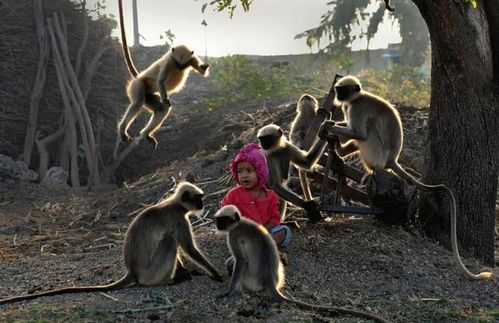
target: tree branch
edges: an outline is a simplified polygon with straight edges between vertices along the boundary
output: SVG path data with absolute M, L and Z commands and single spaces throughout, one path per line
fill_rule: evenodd
M 34 5 L 34 11 L 35 19 L 40 51 L 40 55 L 38 65 L 35 83 L 31 97 L 30 102 L 29 114 L 25 139 L 23 153 L 23 161 L 29 166 L 31 162 L 31 158 L 35 137 L 38 120 L 39 101 L 42 95 L 46 79 L 46 71 L 49 58 L 50 49 L 50 45 L 47 38 L 48 36 L 46 28 L 43 19 L 43 15 L 42 0 L 35 0 Z
M 75 67 L 74 67 L 77 78 L 80 73 L 82 63 L 82 59 L 83 53 L 87 45 L 89 33 L 88 23 L 87 16 L 84 10 L 82 11 L 83 29 L 83 38 L 80 45 L 76 58 L 75 63 Z
M 48 169 L 49 157 L 50 157 L 47 151 L 47 146 L 51 143 L 57 140 L 63 136 L 65 132 L 65 128 L 59 128 L 55 133 L 51 134 L 40 140 L 38 139 L 39 135 L 38 131 L 37 134 L 36 143 L 40 157 L 39 172 L 39 177 L 40 181 L 42 181 Z

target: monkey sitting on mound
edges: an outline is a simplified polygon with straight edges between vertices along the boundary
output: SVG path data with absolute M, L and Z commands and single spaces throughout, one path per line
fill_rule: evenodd
M 130 103 L 118 126 L 120 135 L 124 141 L 132 140 L 127 130 L 141 111 L 143 105 L 152 115 L 147 124 L 140 132 L 141 136 L 144 136 L 157 147 L 158 143 L 154 135 L 168 116 L 171 110 L 171 103 L 168 96 L 181 90 L 192 68 L 202 75 L 208 76 L 208 71 L 209 65 L 204 63 L 187 47 L 183 45 L 179 45 L 171 48 L 170 50 L 141 73 L 138 72 L 133 63 L 126 39 L 124 23 L 122 0 L 119 0 L 119 7 L 120 25 L 124 58 L 130 73 L 133 79 L 127 84 L 127 93 Z
M 142 211 L 133 221 L 125 234 L 123 250 L 126 274 L 116 282 L 106 285 L 70 287 L 43 292 L 35 294 L 1 299 L 0 304 L 5 304 L 20 301 L 33 299 L 44 296 L 69 293 L 109 291 L 128 287 L 134 283 L 139 285 L 146 286 L 177 283 L 181 281 L 190 279 L 190 274 L 182 265 L 179 256 L 179 247 L 196 263 L 208 272 L 215 281 L 222 281 L 221 277 L 217 271 L 199 250 L 195 243 L 190 222 L 187 217 L 192 212 L 203 209 L 203 191 L 191 183 L 181 182 L 177 187 L 172 195 L 155 205 L 149 207 Z
M 284 271 L 275 242 L 266 232 L 265 228 L 251 220 L 242 217 L 237 207 L 229 204 L 220 209 L 215 215 L 216 230 L 227 233 L 227 245 L 235 261 L 232 274 L 229 290 L 224 296 L 230 297 L 243 289 L 251 292 L 266 291 L 276 300 L 290 302 L 304 309 L 316 310 L 329 313 L 354 315 L 374 320 L 380 322 L 388 322 L 381 317 L 365 312 L 330 306 L 317 306 L 286 297 L 281 291 L 285 278 Z
M 317 115 L 318 103 L 316 98 L 308 94 L 303 94 L 298 101 L 296 111 L 296 116 L 292 123 L 289 137 L 292 144 L 300 148 L 305 137 L 313 122 Z M 311 200 L 312 196 L 308 182 L 306 171 L 298 167 L 299 178 L 305 200 Z
M 448 193 L 451 211 L 451 241 L 454 259 L 463 273 L 468 277 L 474 279 L 489 279 L 493 276 L 491 272 L 483 272 L 476 275 L 470 272 L 461 261 L 458 249 L 456 227 L 456 202 L 452 191 L 445 184 L 427 185 L 417 180 L 404 170 L 398 161 L 403 143 L 403 131 L 401 120 L 397 110 L 387 101 L 380 97 L 363 90 L 359 80 L 353 76 L 345 76 L 335 84 L 336 94 L 335 100 L 341 104 L 345 116 L 343 122 L 325 121 L 322 125 L 318 135 L 322 137 L 334 135 L 347 141 L 345 145 L 337 145 L 336 150 L 341 158 L 357 152 L 368 172 L 391 169 L 395 174 L 421 189 L 428 191 L 444 190 Z

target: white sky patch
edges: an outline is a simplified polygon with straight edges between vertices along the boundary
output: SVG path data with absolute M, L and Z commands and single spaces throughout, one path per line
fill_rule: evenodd
M 169 30 L 175 35 L 174 44 L 184 44 L 190 47 L 200 55 L 204 55 L 206 51 L 209 56 L 221 56 L 237 54 L 266 55 L 280 55 L 310 53 L 311 49 L 307 47 L 304 38 L 294 39 L 295 35 L 319 25 L 322 16 L 329 8 L 326 4 L 329 0 L 322 1 L 314 0 L 259 0 L 253 1 L 249 12 L 243 12 L 240 6 L 236 10 L 234 17 L 230 19 L 227 12 L 214 12 L 212 7 L 208 7 L 205 12 L 201 14 L 201 7 L 204 1 L 184 0 L 138 0 L 139 32 L 146 39 L 141 39 L 141 45 L 150 46 L 166 43 L 159 37 Z M 370 49 L 385 48 L 388 43 L 400 42 L 398 26 L 389 22 L 381 26 L 377 36 L 370 44 Z M 125 22 L 129 44 L 133 44 L 132 7 L 132 0 L 124 0 L 125 12 Z M 104 12 L 114 14 L 118 19 L 118 0 L 105 0 L 106 8 Z M 354 42 L 352 49 L 366 48 L 366 40 Z M 97 0 L 87 0 L 87 8 L 93 8 Z M 204 19 L 208 23 L 207 28 L 201 24 Z M 317 52 L 317 48 L 313 47 L 312 52 Z M 114 35 L 119 36 L 117 29 Z

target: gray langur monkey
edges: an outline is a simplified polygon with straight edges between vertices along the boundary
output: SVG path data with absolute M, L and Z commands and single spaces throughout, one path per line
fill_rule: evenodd
M 315 97 L 308 94 L 303 94 L 297 102 L 296 116 L 291 125 L 290 135 L 290 142 L 297 147 L 301 147 L 302 143 L 316 116 L 317 116 L 318 102 Z M 311 200 L 312 196 L 308 182 L 306 171 L 298 167 L 298 171 L 303 194 L 306 200 Z
M 196 245 L 188 217 L 190 213 L 203 209 L 203 191 L 191 183 L 181 182 L 173 194 L 166 199 L 155 205 L 149 207 L 142 211 L 133 221 L 126 232 L 124 240 L 123 251 L 126 273 L 122 278 L 108 285 L 102 285 L 70 287 L 43 292 L 35 294 L 1 299 L 0 304 L 4 304 L 58 294 L 107 291 L 125 288 L 133 284 L 148 286 L 164 284 L 174 284 L 191 278 L 189 271 L 183 267 L 179 255 L 179 247 L 196 263 L 208 272 L 213 280 L 221 282 L 222 278 L 217 271 L 203 255 Z
M 122 0 L 119 0 L 119 14 L 123 53 L 127 67 L 133 79 L 127 84 L 127 93 L 130 103 L 118 126 L 118 130 L 122 140 L 127 141 L 132 140 L 127 130 L 141 111 L 143 106 L 152 114 L 146 126 L 140 131 L 140 135 L 145 137 L 157 147 L 158 143 L 154 135 L 168 116 L 171 110 L 171 102 L 167 96 L 181 90 L 192 68 L 203 76 L 208 76 L 209 64 L 204 64 L 202 60 L 197 57 L 194 52 L 184 45 L 180 45 L 173 47 L 165 54 L 146 69 L 139 74 L 133 63 L 126 39 Z
M 222 296 L 231 297 L 239 291 L 246 290 L 251 292 L 266 291 L 276 300 L 290 302 L 302 308 L 337 314 L 346 314 L 359 316 L 381 322 L 388 322 L 381 317 L 365 312 L 337 307 L 313 305 L 287 297 L 281 292 L 285 281 L 284 269 L 279 257 L 279 253 L 275 243 L 264 227 L 249 219 L 242 217 L 238 208 L 232 205 L 227 205 L 219 210 L 215 215 L 216 230 L 227 233 L 227 244 L 235 262 L 233 268 L 229 291 Z
M 401 120 L 397 110 L 387 101 L 380 97 L 363 90 L 359 80 L 353 76 L 347 76 L 340 79 L 335 85 L 336 93 L 335 100 L 341 104 L 345 117 L 343 122 L 326 121 L 321 127 L 318 136 L 331 135 L 336 135 L 350 141 L 343 145 L 337 145 L 336 150 L 342 158 L 354 153 L 359 153 L 361 159 L 368 172 L 390 169 L 396 174 L 419 188 L 427 191 L 444 190 L 449 193 L 451 212 L 451 241 L 454 258 L 459 267 L 470 279 L 489 279 L 493 276 L 491 272 L 483 272 L 477 275 L 470 272 L 461 261 L 458 249 L 456 227 L 456 204 L 453 192 L 445 184 L 427 185 L 417 180 L 404 170 L 398 161 L 403 142 L 403 131 Z
M 308 152 L 301 150 L 286 139 L 281 128 L 274 124 L 270 124 L 263 127 L 258 131 L 257 136 L 265 156 L 266 156 L 269 173 L 268 185 L 278 194 L 281 199 L 281 220 L 285 220 L 286 206 L 286 201 L 303 208 L 306 212 L 311 222 L 316 222 L 322 219 L 320 212 L 317 207 L 317 203 L 313 200 L 304 200 L 298 195 L 287 188 L 286 184 L 288 177 L 290 163 L 302 168 L 309 169 L 315 164 L 322 154 L 327 144 L 326 140 L 320 139 L 315 142 Z

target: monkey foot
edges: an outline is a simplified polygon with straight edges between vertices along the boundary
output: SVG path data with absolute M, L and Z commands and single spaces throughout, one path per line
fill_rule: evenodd
M 147 139 L 150 143 L 154 145 L 154 149 L 157 149 L 158 145 L 158 143 L 156 139 L 154 139 L 156 138 L 150 135 L 149 136 L 148 134 Z
M 218 273 L 214 274 L 212 277 L 211 275 L 211 279 L 217 282 L 223 282 L 223 277 L 221 276 Z
M 189 273 L 193 276 L 199 276 L 203 275 L 203 274 L 195 269 L 191 269 L 190 271 L 189 269 Z
M 288 255 L 284 252 L 280 252 L 279 255 L 280 259 L 284 266 L 288 266 L 289 264 L 289 260 Z
M 306 212 L 309 219 L 309 223 L 310 223 L 314 224 L 324 219 L 323 218 L 320 212 L 317 207 L 317 203 L 313 200 L 311 200 L 303 203 L 303 207 Z
M 126 133 L 122 133 L 121 135 L 121 139 L 123 142 L 127 142 L 132 141 L 132 137 L 130 136 Z
M 180 271 L 182 272 L 178 272 L 173 279 L 169 284 L 170 285 L 174 285 L 183 282 L 187 281 L 192 280 L 192 277 L 189 271 Z
M 234 264 L 233 260 L 228 260 L 226 263 L 226 268 L 229 275 L 230 276 L 231 276 L 233 272 L 233 268 Z M 233 257 L 229 258 L 229 259 L 233 259 L 231 258 Z
M 315 224 L 319 222 L 324 220 L 324 217 L 323 219 L 322 215 L 317 216 L 313 215 L 315 216 L 309 216 L 309 219 L 308 223 L 313 224 Z

